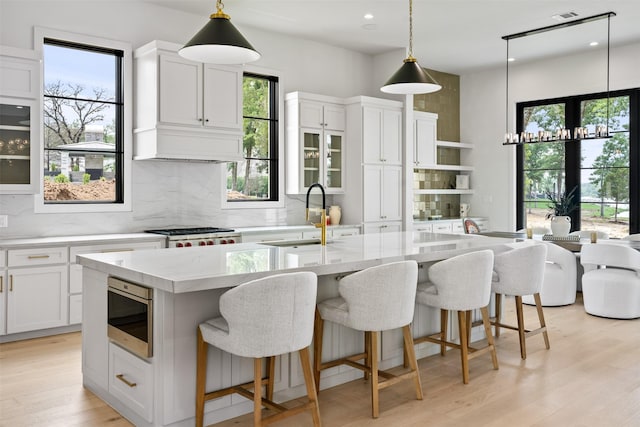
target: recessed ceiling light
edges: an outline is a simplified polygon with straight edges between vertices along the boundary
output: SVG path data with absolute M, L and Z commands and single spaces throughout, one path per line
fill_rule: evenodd
M 508 62 L 512 62 L 515 61 L 515 58 L 511 57 L 509 59 L 508 57 Z
M 551 18 L 557 21 L 564 21 L 578 16 L 578 14 L 570 11 L 571 12 L 567 12 L 558 14 L 551 16 Z
M 599 43 L 596 41 L 591 42 L 589 45 L 592 46 L 597 46 Z
M 370 13 L 366 13 L 364 16 L 364 19 L 370 20 L 374 18 L 374 15 Z

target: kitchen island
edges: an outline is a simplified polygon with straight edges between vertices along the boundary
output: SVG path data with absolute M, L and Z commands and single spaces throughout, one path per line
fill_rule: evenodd
M 406 259 L 414 259 L 422 266 L 463 253 L 488 248 L 498 252 L 507 249 L 515 240 L 466 235 L 401 232 L 353 236 L 330 242 L 325 246 L 303 242 L 280 243 L 276 246 L 255 243 L 147 251 L 82 255 L 77 258 L 83 266 L 83 384 L 138 426 L 193 426 L 195 402 L 196 327 L 203 321 L 218 315 L 218 299 L 227 289 L 249 280 L 283 272 L 312 271 L 318 275 L 318 301 L 337 295 L 337 277 L 369 267 Z M 110 276 L 153 289 L 153 355 L 147 358 L 134 356 L 107 338 L 107 281 Z M 208 390 L 252 380 L 252 361 L 211 348 L 209 354 Z M 276 372 L 276 400 L 285 401 L 305 394 L 304 382 L 296 354 L 278 357 Z M 363 344 L 362 334 L 333 325 L 326 325 L 324 355 L 332 358 L 361 351 Z M 206 407 L 205 423 L 209 424 L 252 411 L 252 402 L 234 394 L 211 402 Z M 380 366 L 384 369 L 402 364 L 402 336 L 396 330 L 382 333 Z M 422 307 L 416 311 L 414 334 L 421 335 L 439 330 L 439 311 Z M 322 389 L 361 377 L 361 371 L 342 366 L 323 372 Z M 438 346 L 425 344 L 416 348 L 419 358 L 435 353 Z M 419 275 L 425 280 L 426 269 L 422 268 Z

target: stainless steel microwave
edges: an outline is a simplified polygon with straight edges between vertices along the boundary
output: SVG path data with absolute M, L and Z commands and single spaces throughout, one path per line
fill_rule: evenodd
M 147 358 L 153 357 L 153 289 L 128 282 L 112 277 L 108 277 L 108 338 L 137 355 Z

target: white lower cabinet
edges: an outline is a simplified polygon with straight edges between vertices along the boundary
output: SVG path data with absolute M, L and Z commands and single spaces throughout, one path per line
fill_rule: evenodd
M 27 268 L 9 268 L 8 273 L 9 278 L 7 302 L 7 334 L 57 327 L 66 325 L 68 317 L 68 293 L 67 265 L 59 265 L 51 266 Z
M 452 231 L 452 226 L 451 222 L 436 222 L 438 223 L 434 223 L 432 228 L 432 232 L 437 233 L 451 233 Z
M 396 222 L 390 222 L 368 223 L 364 223 L 364 234 L 380 233 L 393 232 L 402 232 L 402 222 L 398 221 Z
M 4 269 L 6 253 L 5 251 L 0 251 L 0 335 L 6 335 L 6 306 L 7 284 L 7 277 L 5 269 Z
M 67 267 L 68 253 L 66 247 L 54 247 L 50 248 L 34 248 L 9 250 L 7 259 L 8 271 L 7 270 L 8 282 L 6 286 L 6 333 L 9 334 L 65 326 L 68 321 L 68 272 Z
M 132 410 L 149 422 L 153 419 L 153 372 L 151 364 L 129 353 L 115 344 L 109 343 L 109 383 L 108 388 L 110 393 L 116 397 Z

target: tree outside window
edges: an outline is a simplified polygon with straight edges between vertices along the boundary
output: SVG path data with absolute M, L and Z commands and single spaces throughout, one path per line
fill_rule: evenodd
M 243 81 L 243 145 L 244 161 L 229 163 L 227 167 L 227 202 L 255 201 L 278 201 L 277 178 L 278 118 L 277 111 L 277 78 L 273 77 L 250 74 L 245 74 Z

